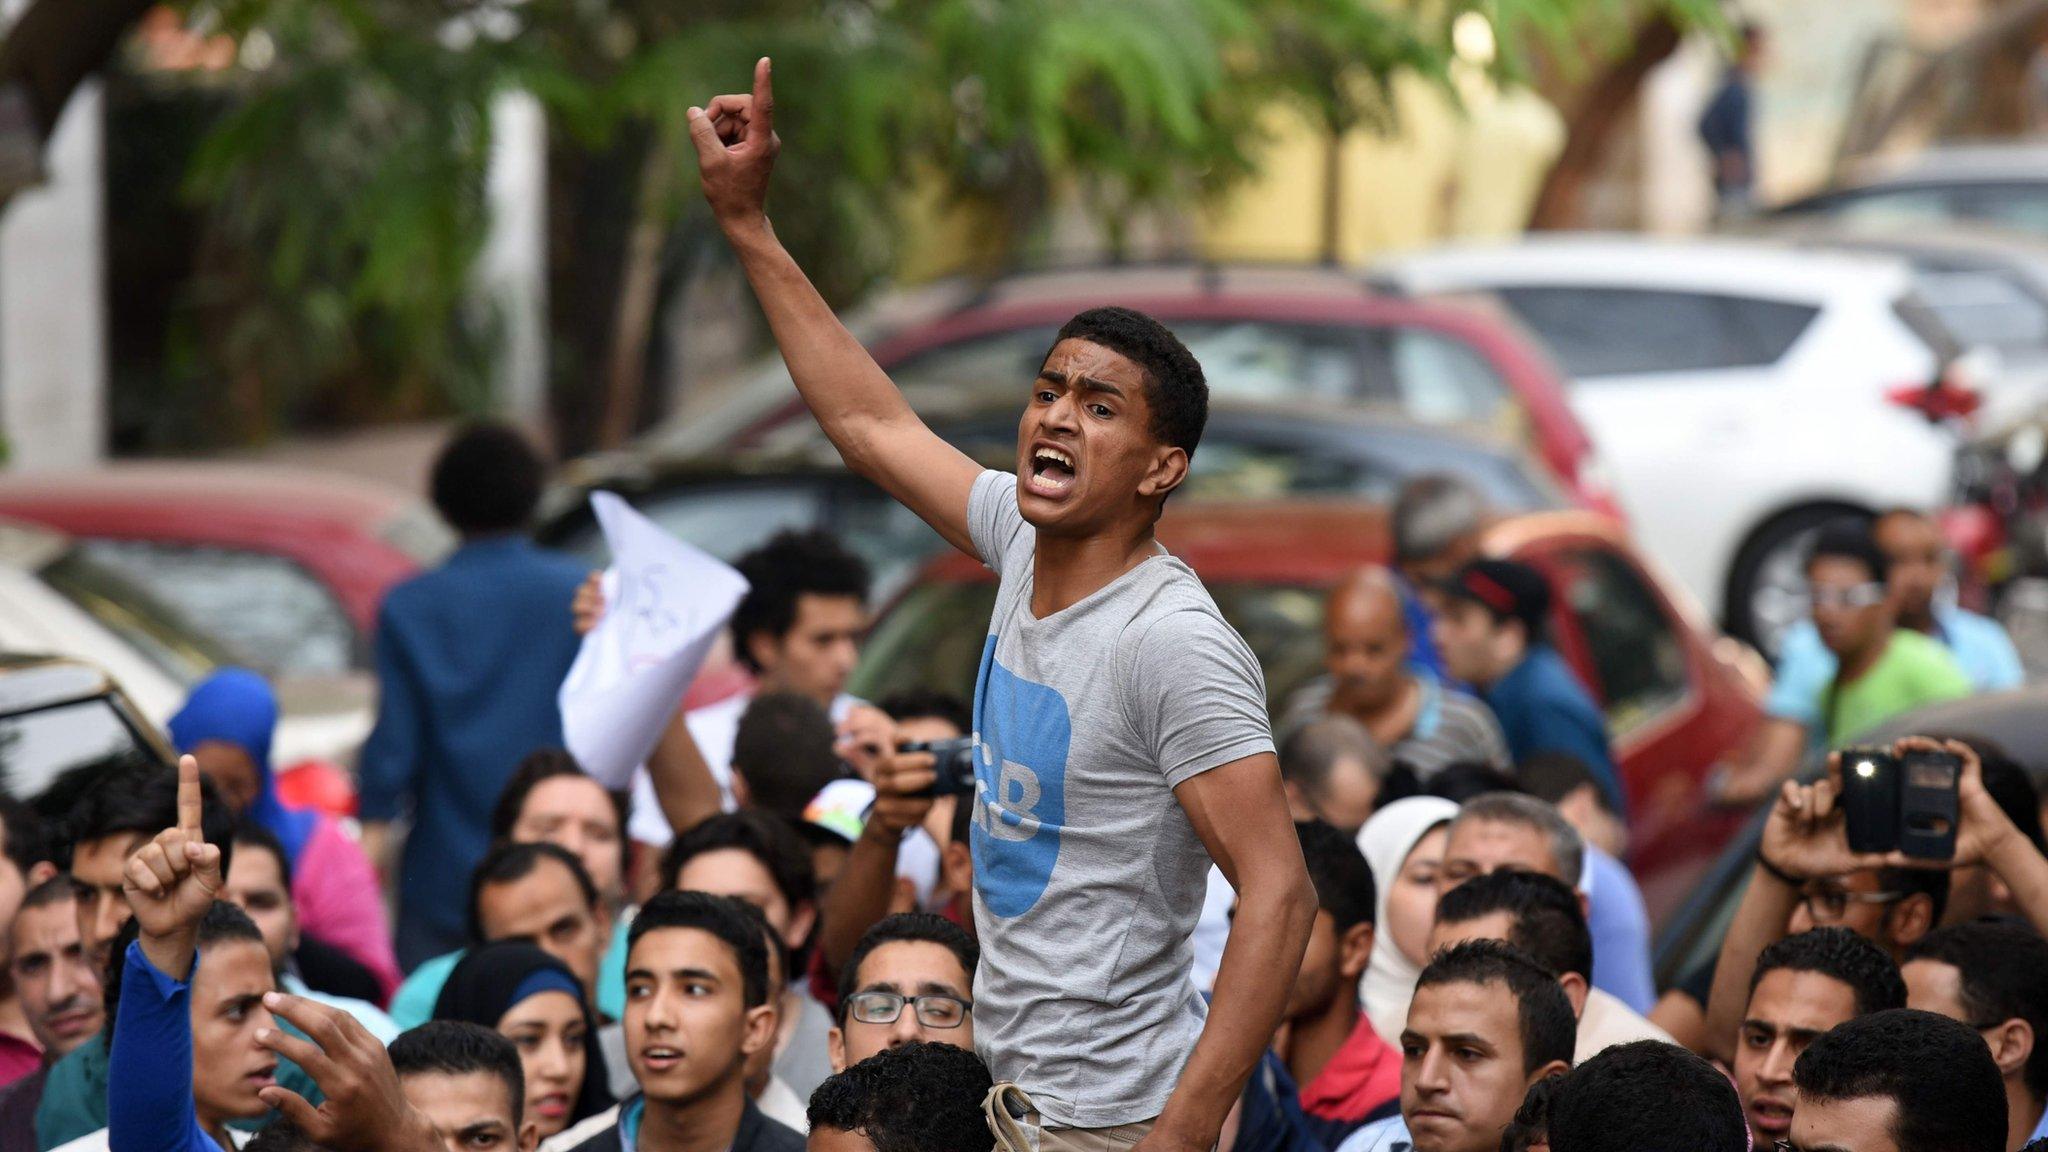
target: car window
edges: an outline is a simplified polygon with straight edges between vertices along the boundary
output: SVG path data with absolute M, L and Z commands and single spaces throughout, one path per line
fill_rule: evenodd
M 913 589 L 879 622 L 863 648 L 862 659 L 849 690 L 870 700 L 913 688 L 927 687 L 969 696 L 974 688 L 997 588 L 993 582 L 924 584 Z M 1323 648 L 1320 634 L 1323 590 L 1290 585 L 1210 582 L 1207 587 L 1225 618 L 1244 637 L 1265 671 L 1269 708 L 1279 710 L 1288 695 L 1322 670 Z
M 730 563 L 785 529 L 813 529 L 823 523 L 825 513 L 820 488 L 812 484 L 750 485 L 707 484 L 660 491 L 630 500 L 637 509 L 669 533 Z M 560 541 L 559 548 L 600 567 L 611 558 L 601 532 L 592 519 Z
M 1800 304 L 1712 294 L 1601 287 L 1507 287 L 1498 293 L 1503 302 L 1543 340 L 1570 375 L 1586 381 L 1605 376 L 1758 367 L 1776 363 L 1817 315 L 1817 309 Z
M 1520 439 L 1525 421 L 1513 392 L 1481 355 L 1462 341 L 1424 329 L 1405 327 L 1389 332 L 1380 347 L 1384 348 L 1393 388 L 1399 395 L 1403 413 L 1427 423 L 1483 425 Z
M 2039 235 L 2048 235 L 2048 184 L 2033 182 L 1974 182 L 1958 184 L 1867 189 L 1848 192 L 1817 206 L 1818 211 L 1855 224 L 1891 227 L 1955 220 L 1976 221 Z
M 103 697 L 0 717 L 0 776 L 11 795 L 32 796 L 60 774 L 72 768 L 133 756 L 153 759 L 110 701 Z
M 2048 302 L 2030 291 L 2010 275 L 1988 270 L 1926 270 L 1915 277 L 1917 296 L 1934 314 L 1943 328 L 1965 347 L 1985 346 L 2008 351 L 2034 352 L 2048 342 Z
M 331 675 L 366 665 L 368 653 L 344 607 L 314 575 L 287 557 L 242 550 L 147 541 L 92 539 L 79 542 L 80 554 L 146 592 L 202 631 L 272 675 Z
M 35 573 L 49 587 L 81 609 L 181 685 L 191 685 L 221 665 L 245 659 L 78 548 L 73 548 Z
M 1584 546 L 1557 553 L 1546 563 L 1562 595 L 1563 607 L 1573 615 L 1590 656 L 1612 737 L 1619 739 L 1683 700 L 1689 691 L 1685 651 L 1673 621 L 1666 614 L 1658 597 L 1632 565 L 1614 552 Z

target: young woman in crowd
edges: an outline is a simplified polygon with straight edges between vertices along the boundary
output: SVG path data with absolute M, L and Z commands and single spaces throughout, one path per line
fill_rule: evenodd
M 1443 853 L 1449 824 L 1459 810 L 1455 802 L 1435 797 L 1409 797 L 1381 808 L 1361 829 L 1357 842 L 1375 877 L 1378 927 L 1361 989 L 1366 1011 L 1381 1038 L 1392 1044 L 1401 1036 L 1417 980 L 1427 959 L 1426 947 L 1436 905 L 1436 874 Z
M 519 1051 L 525 1075 L 526 1113 L 537 1121 L 543 1141 L 612 1105 L 597 1037 L 597 1023 L 587 1007 L 581 985 L 567 967 L 536 946 L 524 942 L 504 941 L 471 948 L 453 970 L 434 1008 L 433 1019 L 472 1022 L 492 1029 L 512 1040 Z
M 167 727 L 178 752 L 193 756 L 241 820 L 252 820 L 269 830 L 285 849 L 292 878 L 291 894 L 303 933 L 340 950 L 370 970 L 386 999 L 398 985 L 399 973 L 377 876 L 361 846 L 333 817 L 314 811 L 287 807 L 279 796 L 271 762 L 272 740 L 278 717 L 278 700 L 263 677 L 247 669 L 222 668 L 200 683 Z

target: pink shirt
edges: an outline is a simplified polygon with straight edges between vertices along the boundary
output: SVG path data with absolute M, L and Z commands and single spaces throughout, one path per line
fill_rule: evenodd
M 42 1050 L 31 1041 L 6 1033 L 0 1033 L 0 1088 L 29 1076 L 42 1066 Z
M 400 978 L 378 878 L 360 845 L 331 817 L 323 816 L 301 851 L 293 869 L 292 894 L 302 931 L 344 952 L 371 970 L 388 1000 Z

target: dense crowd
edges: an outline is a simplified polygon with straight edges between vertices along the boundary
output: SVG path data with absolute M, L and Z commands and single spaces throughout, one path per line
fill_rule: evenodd
M 362 828 L 282 802 L 269 756 L 278 703 L 260 675 L 229 668 L 200 683 L 168 726 L 179 764 L 124 757 L 71 770 L 34 798 L 0 798 L 0 915 L 7 957 L 0 1010 L 0 1150 L 463 1150 L 1011 1152 L 1117 1148 L 1321 1152 L 1739 1152 L 2013 1152 L 2048 1135 L 2048 874 L 2039 795 L 2004 749 L 1930 732 L 1850 756 L 1953 757 L 1951 851 L 1937 860 L 1851 846 L 1843 762 L 1827 749 L 1916 707 L 2018 682 L 2019 665 L 1998 626 L 1943 603 L 1934 524 L 1911 509 L 1821 531 L 1807 561 L 1812 621 L 1787 636 L 1765 726 L 1712 783 L 1720 804 L 1767 807 L 1751 874 L 1712 961 L 1660 988 L 1651 973 L 1648 914 L 1628 864 L 1630 792 L 1599 705 L 1546 637 L 1551 587 L 1537 568 L 1481 554 L 1490 511 L 1456 476 L 1413 481 L 1392 508 L 1393 562 L 1340 580 L 1324 603 L 1325 676 L 1271 703 L 1255 656 L 1151 530 L 1200 441 L 1207 400 L 1200 368 L 1168 330 L 1134 311 L 1096 308 L 1064 326 L 1030 389 L 1014 473 L 982 469 L 929 433 L 776 243 L 761 207 L 775 150 L 764 60 L 753 92 L 689 112 L 706 193 L 766 311 L 800 392 L 847 461 L 997 573 L 998 592 L 977 682 L 868 702 L 847 694 L 870 607 L 866 565 L 823 532 L 784 532 L 737 562 L 749 586 L 727 629 L 751 688 L 706 707 L 675 710 L 630 790 L 608 791 L 564 751 L 556 695 L 580 641 L 607 613 L 603 581 L 524 541 L 545 469 L 517 432 L 487 424 L 462 431 L 435 463 L 432 497 L 465 543 L 444 565 L 391 591 L 377 629 L 380 714 L 360 760 Z M 966 741 L 972 791 L 939 787 L 947 741 Z

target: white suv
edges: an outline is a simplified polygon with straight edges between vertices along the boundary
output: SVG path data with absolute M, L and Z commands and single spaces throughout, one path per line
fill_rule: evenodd
M 1570 402 L 1607 463 L 1632 528 L 1650 552 L 1717 612 L 1730 631 L 1772 651 L 1779 631 L 1803 612 L 1802 552 L 1819 524 L 1843 515 L 1867 515 L 1890 505 L 1937 508 L 1949 494 L 1956 440 L 1953 423 L 1975 407 L 1976 397 L 1956 364 L 1961 350 L 1912 292 L 1912 272 L 1898 259 L 1797 250 L 1769 243 L 1723 239 L 1684 241 L 1581 234 L 1533 239 L 1510 245 L 1445 248 L 1391 258 L 1375 270 L 1375 282 L 1408 295 L 1488 298 L 1536 333 L 1571 379 Z

